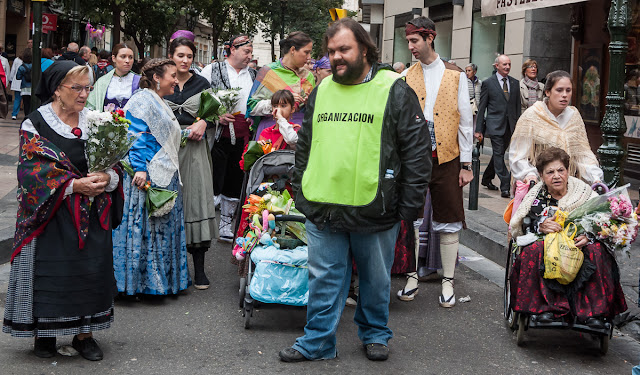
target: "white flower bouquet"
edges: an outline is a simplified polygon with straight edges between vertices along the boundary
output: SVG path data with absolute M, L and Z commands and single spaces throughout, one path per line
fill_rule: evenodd
M 86 143 L 85 150 L 86 157 L 90 173 L 103 171 L 116 165 L 128 152 L 139 136 L 134 133 L 129 131 L 129 125 L 131 122 L 125 118 L 121 109 L 113 112 L 107 112 L 89 111 L 87 116 L 88 126 L 88 139 Z
M 233 88 L 222 90 L 218 90 L 215 94 L 218 100 L 221 104 L 218 110 L 218 115 L 221 116 L 228 113 L 234 115 L 241 113 L 239 112 L 232 112 L 237 105 L 240 99 L 240 94 L 241 88 Z M 228 126 L 229 126 L 230 135 L 232 144 L 235 145 L 236 141 L 235 132 L 233 122 L 230 122 Z

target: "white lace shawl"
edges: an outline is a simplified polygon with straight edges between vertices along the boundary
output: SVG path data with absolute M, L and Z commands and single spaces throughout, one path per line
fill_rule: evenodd
M 161 148 L 147 165 L 149 176 L 153 183 L 160 187 L 164 187 L 168 186 L 179 167 L 179 159 L 178 154 L 181 136 L 181 129 L 179 124 L 172 111 L 154 91 L 147 89 L 143 89 L 132 96 L 125 106 L 124 111 L 145 122 L 149 128 L 152 135 L 155 137 Z
M 591 189 L 591 186 L 579 179 L 569 176 L 567 190 L 567 194 L 558 201 L 558 208 L 563 211 L 570 212 L 577 208 L 591 198 L 599 196 L 596 192 Z M 512 237 L 515 238 L 523 234 L 522 227 L 523 220 L 528 214 L 531 209 L 533 203 L 541 189 L 545 186 L 543 181 L 540 181 L 532 188 L 528 192 L 523 199 L 520 205 L 512 217 L 509 226 Z

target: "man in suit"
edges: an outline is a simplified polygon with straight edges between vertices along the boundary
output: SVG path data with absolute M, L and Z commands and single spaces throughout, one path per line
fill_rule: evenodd
M 482 85 L 477 117 L 475 137 L 480 141 L 486 136 L 490 139 L 493 152 L 491 160 L 484 172 L 481 183 L 490 190 L 499 189 L 491 182 L 497 173 L 500 180 L 501 196 L 506 198 L 510 197 L 510 173 L 507 168 L 504 159 L 504 155 L 521 112 L 521 106 L 518 80 L 508 75 L 511 68 L 511 62 L 509 56 L 501 55 L 496 58 L 494 65 L 497 73 L 484 81 Z

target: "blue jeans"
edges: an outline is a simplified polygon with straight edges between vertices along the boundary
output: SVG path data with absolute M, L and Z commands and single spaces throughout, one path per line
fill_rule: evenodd
M 293 347 L 309 359 L 330 359 L 336 357 L 336 333 L 348 294 L 351 279 L 352 263 L 352 255 L 357 267 L 359 280 L 359 295 L 354 320 L 358 327 L 358 335 L 363 344 L 378 343 L 386 345 L 393 335 L 391 330 L 387 326 L 389 311 L 391 278 L 390 272 L 394 259 L 394 249 L 400 226 L 399 222 L 390 229 L 382 232 L 372 233 L 332 232 L 327 228 L 319 230 L 312 222 L 306 221 L 306 229 L 308 238 L 309 298 L 307 309 L 307 322 L 304 336 L 297 339 Z
M 12 117 L 16 117 L 18 114 L 20 109 L 21 97 L 21 92 L 19 91 L 13 91 L 14 95 L 14 100 L 13 104 Z

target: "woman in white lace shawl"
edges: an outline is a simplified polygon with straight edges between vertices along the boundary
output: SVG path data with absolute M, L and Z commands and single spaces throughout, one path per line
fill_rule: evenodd
M 555 147 L 565 150 L 570 156 L 569 174 L 590 183 L 600 182 L 603 178 L 603 173 L 596 157 L 592 151 L 589 144 L 584 123 L 580 114 L 576 108 L 568 105 L 571 99 L 572 89 L 571 77 L 567 72 L 559 70 L 548 74 L 545 86 L 546 99 L 535 103 L 524 112 L 519 119 L 511 139 L 509 155 L 511 173 L 516 181 L 523 181 L 527 183 L 539 179 L 535 164 L 536 157 L 543 151 L 550 147 Z
M 126 159 L 135 171 L 133 178 L 126 176 L 123 184 L 125 199 L 122 223 L 113 233 L 114 270 L 119 293 L 126 295 L 146 294 L 157 295 L 176 294 L 188 287 L 191 282 L 188 270 L 181 183 L 179 173 L 179 152 L 181 133 L 180 126 L 171 109 L 165 103 L 161 97 L 173 94 L 177 82 L 177 69 L 175 63 L 168 59 L 153 59 L 143 66 L 140 85 L 143 89 L 134 94 L 125 107 L 126 118 L 131 120 L 130 130 L 140 134 L 140 138 L 135 142 Z M 147 193 L 143 190 L 147 182 L 154 186 L 179 192 L 172 210 L 160 217 L 150 216 L 145 204 Z

